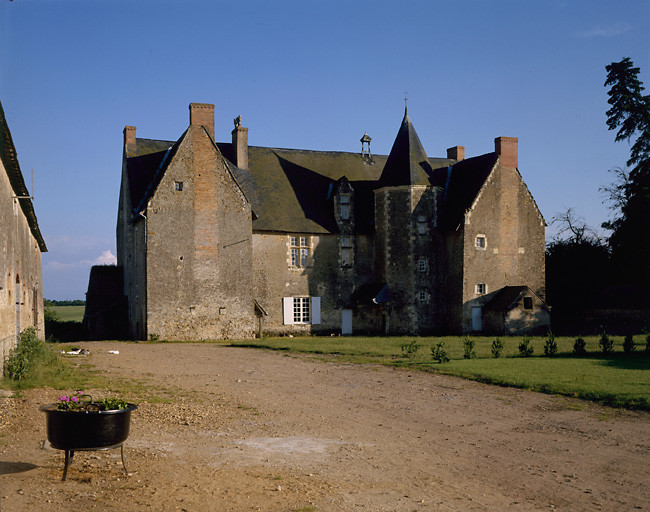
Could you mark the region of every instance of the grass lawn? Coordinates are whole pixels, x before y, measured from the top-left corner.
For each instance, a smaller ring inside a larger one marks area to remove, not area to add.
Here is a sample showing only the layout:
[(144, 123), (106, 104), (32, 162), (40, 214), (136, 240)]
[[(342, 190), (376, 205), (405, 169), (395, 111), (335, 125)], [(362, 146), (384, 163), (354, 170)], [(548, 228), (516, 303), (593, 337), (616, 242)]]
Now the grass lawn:
[(85, 310), (85, 306), (81, 305), (82, 306), (48, 306), (47, 308), (55, 313), (61, 322), (71, 321), (82, 322)]
[[(501, 337), (504, 347), (500, 358), (493, 358), (491, 354), (492, 337), (474, 337), (476, 358), (464, 359), (464, 337), (329, 337), (271, 338), (233, 342), (232, 345), (262, 348), (292, 352), (330, 355), (350, 362), (363, 363), (375, 363), (416, 368), (426, 371), (438, 372), (490, 383), (582, 398), (610, 405), (635, 409), (650, 410), (650, 353), (645, 352), (645, 336), (635, 336), (636, 351), (629, 355), (622, 352), (623, 337), (614, 337), (614, 352), (606, 355), (600, 351), (597, 336), (585, 336), (587, 355), (579, 357), (573, 355), (574, 338), (557, 336), (558, 351), (555, 357), (544, 357), (544, 337), (531, 338), (533, 357), (519, 357), (518, 347), (522, 337)], [(439, 364), (433, 362), (430, 349), (442, 342), (451, 361)], [(414, 342), (419, 346), (413, 357), (408, 357), (402, 346)]]

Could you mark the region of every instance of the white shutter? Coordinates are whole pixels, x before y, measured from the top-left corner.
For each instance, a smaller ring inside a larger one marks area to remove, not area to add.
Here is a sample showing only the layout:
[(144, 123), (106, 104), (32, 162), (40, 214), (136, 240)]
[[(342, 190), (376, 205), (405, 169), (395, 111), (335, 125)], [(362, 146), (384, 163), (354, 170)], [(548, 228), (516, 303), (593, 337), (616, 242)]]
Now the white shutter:
[(283, 313), (284, 325), (290, 325), (294, 323), (294, 314), (293, 297), (285, 297), (282, 299), (283, 303)]
[(321, 297), (311, 297), (312, 319), (312, 324), (321, 324), (321, 307), (320, 309), (321, 301)]

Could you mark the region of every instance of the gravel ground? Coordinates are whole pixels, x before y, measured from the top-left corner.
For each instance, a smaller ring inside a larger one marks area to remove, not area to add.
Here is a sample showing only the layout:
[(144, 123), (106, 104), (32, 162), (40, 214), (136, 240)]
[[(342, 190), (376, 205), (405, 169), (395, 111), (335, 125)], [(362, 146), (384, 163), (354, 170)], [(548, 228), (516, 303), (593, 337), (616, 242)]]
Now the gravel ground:
[(37, 407), (55, 401), (60, 392), (53, 390), (28, 391), (19, 397), (0, 397), (0, 511), (247, 511), (350, 511), (585, 510), (650, 510), (650, 414), (620, 411), (570, 399), (480, 384), (450, 377), (377, 366), (347, 365), (271, 352), (212, 344), (149, 344), (90, 342), (78, 344), (91, 352), (78, 360), (93, 365), (109, 378), (149, 396), (132, 415), (131, 432), (124, 449), (129, 475), (123, 473), (119, 451), (77, 452), (66, 482), (60, 482), (64, 453), (47, 447), (44, 416)]

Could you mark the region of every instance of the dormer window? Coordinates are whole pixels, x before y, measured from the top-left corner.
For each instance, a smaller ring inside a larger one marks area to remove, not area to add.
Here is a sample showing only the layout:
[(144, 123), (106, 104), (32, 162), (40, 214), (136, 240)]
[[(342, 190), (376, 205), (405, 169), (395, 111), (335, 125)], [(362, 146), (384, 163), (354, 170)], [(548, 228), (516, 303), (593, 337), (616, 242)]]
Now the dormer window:
[(350, 216), (350, 212), (349, 208), (350, 198), (348, 195), (342, 195), (339, 197), (340, 207), (339, 205), (340, 210), (339, 211), (341, 220), (349, 220)]

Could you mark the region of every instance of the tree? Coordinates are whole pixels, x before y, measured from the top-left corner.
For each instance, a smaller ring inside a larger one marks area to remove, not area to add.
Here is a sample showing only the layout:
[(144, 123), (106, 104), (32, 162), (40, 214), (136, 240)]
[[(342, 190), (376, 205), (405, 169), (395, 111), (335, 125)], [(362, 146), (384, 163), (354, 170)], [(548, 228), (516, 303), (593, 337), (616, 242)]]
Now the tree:
[(616, 178), (613, 184), (602, 189), (609, 198), (615, 218), (611, 221), (604, 223), (603, 227), (612, 231), (609, 241), (612, 258), (623, 282), (634, 283), (648, 286), (650, 282), (650, 95), (643, 95), (644, 87), (638, 77), (640, 69), (634, 66), (632, 61), (627, 57), (622, 60), (606, 66), (607, 76), (604, 86), (610, 86), (608, 103), (612, 106), (607, 111), (607, 125), (610, 130), (618, 130), (615, 141), (631, 141), (630, 157), (626, 163), (629, 170), (619, 169), (615, 170)]

